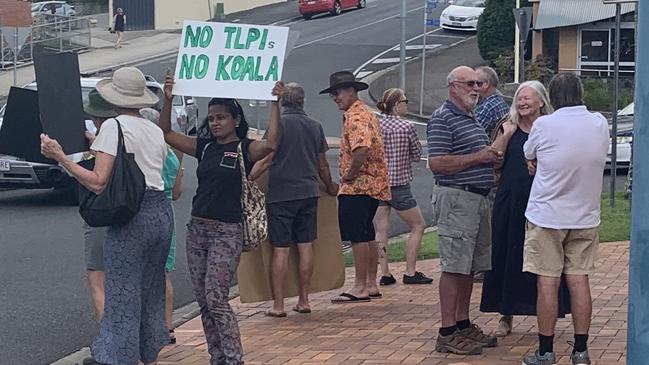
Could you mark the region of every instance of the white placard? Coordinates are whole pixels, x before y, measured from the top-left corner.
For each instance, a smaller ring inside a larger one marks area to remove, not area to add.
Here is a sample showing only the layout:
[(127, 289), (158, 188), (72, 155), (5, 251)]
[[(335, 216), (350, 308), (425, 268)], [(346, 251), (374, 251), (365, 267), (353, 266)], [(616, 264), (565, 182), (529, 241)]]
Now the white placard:
[(201, 97), (220, 97), (265, 100), (277, 100), (271, 93), (275, 82), (281, 79), (289, 31), (287, 27), (190, 21), (184, 21), (175, 74), (174, 94)]

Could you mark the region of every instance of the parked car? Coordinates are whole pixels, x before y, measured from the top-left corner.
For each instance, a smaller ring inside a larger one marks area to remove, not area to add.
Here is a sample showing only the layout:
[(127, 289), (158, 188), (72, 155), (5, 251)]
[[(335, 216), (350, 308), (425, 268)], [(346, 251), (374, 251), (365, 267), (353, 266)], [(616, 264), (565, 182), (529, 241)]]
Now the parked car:
[(45, 1), (41, 2), (33, 3), (31, 8), (32, 16), (43, 14), (63, 16), (76, 16), (76, 11), (74, 5), (69, 4), (64, 1)]
[[(31, 162), (14, 156), (0, 155), (0, 188), (21, 189), (45, 189), (54, 188), (69, 191), (70, 203), (77, 202), (77, 188), (76, 181), (60, 166)], [(175, 97), (172, 112), (172, 128), (176, 131), (186, 133), (196, 130), (197, 110), (194, 100), (190, 97)], [(87, 101), (88, 95), (102, 78), (84, 78), (80, 79), (83, 102)], [(161, 98), (161, 102), (158, 106), (159, 110), (162, 106), (163, 88), (152, 76), (146, 76), (148, 88)], [(86, 115), (86, 128), (92, 132), (96, 132), (93, 124)], [(6, 105), (0, 109), (0, 127), (1, 129)], [(82, 153), (69, 156), (75, 161), (81, 161)], [(38, 85), (34, 82), (25, 86), (25, 88), (36, 90)]]
[[(631, 163), (631, 155), (633, 135), (634, 117), (634, 103), (631, 103), (618, 112), (617, 149), (616, 147), (617, 154), (616, 159), (617, 165), (623, 168), (628, 167)], [(608, 150), (607, 161), (607, 167), (610, 167), (612, 151), (612, 140)], [(612, 131), (612, 121), (609, 120), (609, 127)]]
[(334, 16), (341, 14), (344, 10), (356, 8), (359, 9), (366, 7), (366, 0), (298, 0), (298, 10), (305, 20), (309, 20), (314, 15), (327, 12)]
[(440, 17), (440, 24), (441, 28), (449, 30), (470, 31), (477, 31), (478, 20), (485, 8), (486, 0), (449, 0), (450, 5), (443, 11)]

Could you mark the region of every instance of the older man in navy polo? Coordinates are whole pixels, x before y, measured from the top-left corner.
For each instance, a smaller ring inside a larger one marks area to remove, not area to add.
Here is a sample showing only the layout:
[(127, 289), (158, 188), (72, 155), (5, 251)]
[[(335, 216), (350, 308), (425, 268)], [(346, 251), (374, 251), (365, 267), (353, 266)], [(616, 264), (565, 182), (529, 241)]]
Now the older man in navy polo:
[(502, 152), (496, 151), (489, 146), (489, 139), (483, 127), (474, 119), (473, 112), (477, 104), (482, 84), (476, 72), (471, 68), (463, 66), (455, 69), (448, 75), (447, 84), (449, 91), (448, 100), (433, 113), (427, 127), (429, 158), (429, 166), (435, 177), (435, 184), (432, 197), (434, 217), (438, 230), (442, 274), (440, 278), (439, 288), (442, 323), (436, 345), (436, 351), (467, 355), (481, 354), (483, 347), (493, 347), (498, 344), (495, 336), (487, 335), (468, 319), (474, 272), (487, 271), (491, 269), (491, 244), (490, 209), (487, 197), (494, 182), (493, 163), (502, 158)]

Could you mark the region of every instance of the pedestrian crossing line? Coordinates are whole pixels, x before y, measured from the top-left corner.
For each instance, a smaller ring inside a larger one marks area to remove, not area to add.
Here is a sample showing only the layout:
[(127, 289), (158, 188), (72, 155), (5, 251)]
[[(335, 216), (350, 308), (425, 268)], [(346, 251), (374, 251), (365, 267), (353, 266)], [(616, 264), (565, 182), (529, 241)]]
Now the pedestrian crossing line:
[(356, 76), (358, 79), (362, 79), (374, 73), (374, 71), (362, 71), (358, 73), (357, 72)]
[[(396, 57), (397, 58), (382, 58), (376, 59), (371, 63), (374, 64), (381, 64), (398, 63), (400, 62), (400, 58)], [(412, 59), (414, 57), (406, 57), (406, 60)]]

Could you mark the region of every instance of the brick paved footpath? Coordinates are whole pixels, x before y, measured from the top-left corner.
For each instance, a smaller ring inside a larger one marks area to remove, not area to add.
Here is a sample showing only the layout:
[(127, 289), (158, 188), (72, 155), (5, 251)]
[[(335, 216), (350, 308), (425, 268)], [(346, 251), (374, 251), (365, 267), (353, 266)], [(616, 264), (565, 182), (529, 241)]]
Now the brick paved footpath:
[[(440, 354), (434, 351), (437, 330), (441, 322), (438, 294), (439, 260), (428, 260), (418, 263), (418, 270), (434, 275), (435, 283), (429, 286), (405, 286), (400, 283), (382, 289), (384, 297), (369, 303), (331, 305), (329, 298), (340, 291), (312, 295), (312, 314), (298, 314), (289, 310), (296, 302), (295, 298), (287, 299), (288, 318), (270, 318), (262, 315), (271, 303), (242, 304), (236, 299), (230, 301), (240, 322), (246, 364), (419, 364), (442, 365), (519, 365), (523, 355), (533, 352), (537, 342), (535, 317), (516, 317), (512, 334), (499, 342), (498, 348), (486, 349), (480, 356), (463, 356)], [(592, 327), (590, 333), (589, 349), (593, 365), (626, 364), (628, 276), (628, 243), (602, 244), (597, 273), (591, 276), (594, 304)], [(178, 344), (164, 348), (159, 359), (159, 365), (182, 364), (209, 364), (207, 351), (199, 317), (176, 329)], [(567, 342), (573, 340), (571, 323), (569, 318), (558, 321), (554, 351), (558, 353), (558, 364), (570, 364), (569, 354), (572, 348)], [(493, 331), (498, 323), (499, 315), (478, 312), (481, 285), (476, 283), (472, 303), (472, 319), (487, 331)], [(394, 276), (400, 279), (405, 265), (392, 264)], [(347, 286), (353, 278), (353, 270), (347, 269)]]

